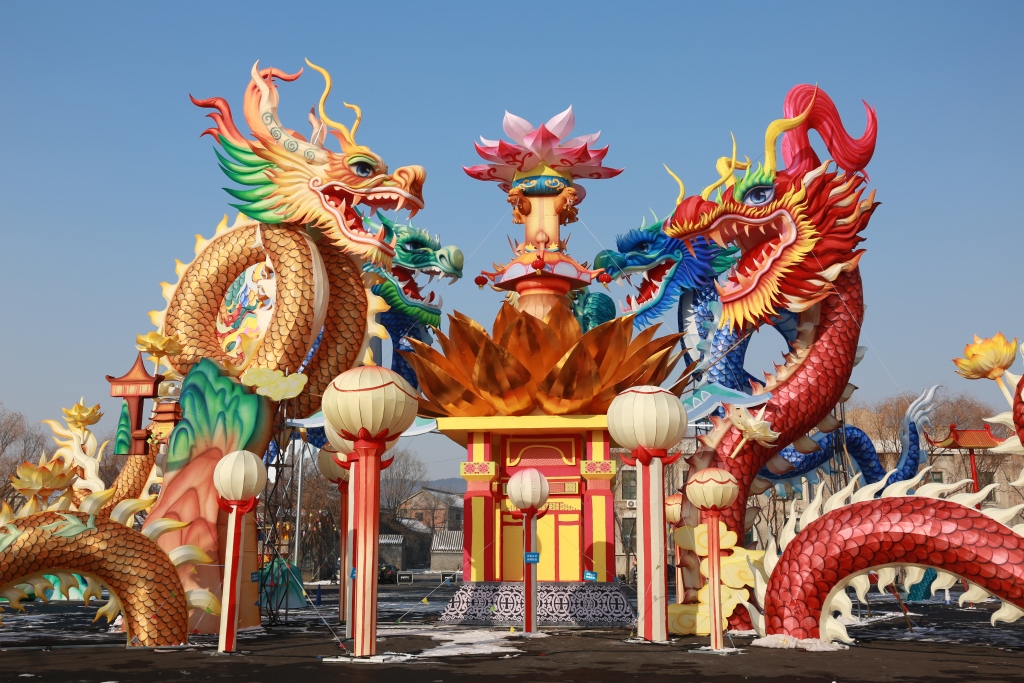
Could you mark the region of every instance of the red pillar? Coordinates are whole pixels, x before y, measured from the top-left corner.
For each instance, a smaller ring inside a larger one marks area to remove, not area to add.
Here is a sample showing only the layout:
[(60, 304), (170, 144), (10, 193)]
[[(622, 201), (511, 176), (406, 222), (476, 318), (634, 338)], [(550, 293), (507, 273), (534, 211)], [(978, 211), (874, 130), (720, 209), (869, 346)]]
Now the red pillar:
[(536, 535), (537, 515), (525, 510), (523, 515), (524, 579), (524, 632), (529, 633), (535, 633), (537, 625), (536, 621), (537, 591), (537, 563), (526, 562), (526, 553), (535, 552), (537, 546)]
[(495, 545), (496, 507), (492, 484), (497, 475), (496, 465), (491, 459), (490, 435), (484, 432), (470, 432), (467, 436), (467, 462), (460, 464), (460, 473), (467, 482), (467, 489), (464, 495), (464, 526), (463, 581), (494, 581), (496, 576), (495, 567)]
[(708, 531), (708, 559), (709, 575), (708, 579), (709, 601), (711, 650), (720, 650), (724, 647), (721, 597), (720, 558), (721, 554), (720, 531), (719, 523), (721, 516), (720, 512), (716, 510), (705, 510), (704, 516)]
[(353, 526), (357, 531), (354, 541), (354, 569), (351, 627), (354, 657), (364, 657), (376, 654), (378, 563), (380, 459), (386, 448), (385, 442), (357, 439), (352, 457), (358, 460), (353, 472), (354, 490)]
[(349, 484), (347, 480), (339, 480), (338, 489), (340, 498), (339, 521), (339, 555), (340, 559), (339, 572), (339, 623), (347, 620), (346, 607), (348, 601), (349, 571), (347, 565), (349, 525)]
[(610, 439), (606, 430), (595, 430), (587, 434), (587, 460), (581, 462), (581, 474), (584, 480), (583, 513), (583, 570), (596, 572), (598, 582), (610, 582), (614, 580), (615, 563), (614, 500), (611, 482), (616, 472), (616, 463), (610, 459)]

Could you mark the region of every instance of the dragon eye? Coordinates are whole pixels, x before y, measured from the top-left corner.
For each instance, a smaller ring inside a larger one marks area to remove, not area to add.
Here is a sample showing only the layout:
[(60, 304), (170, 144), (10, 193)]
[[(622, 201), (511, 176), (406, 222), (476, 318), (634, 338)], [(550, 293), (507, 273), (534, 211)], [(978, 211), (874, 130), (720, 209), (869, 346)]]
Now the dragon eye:
[(643, 253), (647, 253), (649, 250), (649, 243), (641, 243), (636, 246), (636, 251)]
[(775, 190), (773, 186), (763, 185), (765, 186), (755, 186), (750, 189), (743, 195), (742, 204), (753, 206), (761, 206), (767, 204), (773, 200), (775, 195)]
[(361, 177), (368, 177), (372, 175), (374, 170), (373, 166), (366, 162), (359, 161), (352, 164), (351, 167), (356, 174)]

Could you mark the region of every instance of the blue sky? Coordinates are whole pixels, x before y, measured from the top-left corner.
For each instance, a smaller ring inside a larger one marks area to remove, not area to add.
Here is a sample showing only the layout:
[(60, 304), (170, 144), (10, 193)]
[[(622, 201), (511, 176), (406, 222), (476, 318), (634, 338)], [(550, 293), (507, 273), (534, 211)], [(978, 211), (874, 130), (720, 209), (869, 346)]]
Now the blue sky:
[[(499, 297), (472, 285), (478, 271), (507, 256), (506, 234), (520, 235), (496, 186), (469, 179), (460, 167), (478, 162), (471, 143), (478, 135), (496, 139), (506, 108), (538, 124), (572, 103), (579, 133), (602, 130), (609, 165), (627, 169), (618, 179), (590, 183), (580, 215), (589, 227), (573, 226), (572, 254), (585, 261), (651, 209), (664, 215), (677, 193), (661, 164), (668, 163), (692, 189), (714, 180), (714, 160), (729, 151), (729, 132), (735, 133), (741, 154), (757, 157), (766, 125), (780, 114), (784, 95), (794, 83), (817, 83), (835, 99), (851, 132), (859, 136), (864, 124), (862, 98), (878, 109), (878, 146), (869, 170), (881, 204), (866, 233), (868, 253), (861, 262), (868, 308), (861, 342), (871, 349), (853, 377), (864, 400), (940, 382), (955, 390), (970, 390), (1001, 409), (1005, 405), (993, 384), (960, 380), (950, 362), (974, 333), (1024, 335), (1019, 303), (1024, 247), (1017, 168), (1024, 153), (1021, 3), (618, 3), (506, 4), (489, 3), (28, 3), (6, 6), (2, 30), (4, 163), (0, 163), (2, 326), (0, 343), (0, 401), (39, 421), (80, 398), (103, 403), (108, 415), (98, 430), (113, 426), (116, 410), (103, 375), (123, 373), (133, 361), (135, 335), (151, 329), (145, 312), (163, 305), (158, 282), (173, 279), (174, 259), (190, 260), (196, 232), (209, 236), (229, 206), (209, 138), (198, 138), (207, 121), (187, 97), (225, 96), (238, 110), (253, 61), (294, 72), (307, 56), (335, 77), (334, 117), (345, 121), (341, 99), (361, 104), (365, 116), (358, 137), (395, 166), (414, 163), (427, 167), (426, 208), (415, 221), (467, 253), (466, 279), (443, 293), (446, 304), (490, 325)], [(320, 76), (308, 71), (297, 83), (281, 86), (283, 121), (301, 130), (322, 88)], [(455, 475), (460, 452), (439, 437), (412, 443), (439, 476)], [(766, 367), (782, 346), (768, 338), (755, 341), (748, 367)]]

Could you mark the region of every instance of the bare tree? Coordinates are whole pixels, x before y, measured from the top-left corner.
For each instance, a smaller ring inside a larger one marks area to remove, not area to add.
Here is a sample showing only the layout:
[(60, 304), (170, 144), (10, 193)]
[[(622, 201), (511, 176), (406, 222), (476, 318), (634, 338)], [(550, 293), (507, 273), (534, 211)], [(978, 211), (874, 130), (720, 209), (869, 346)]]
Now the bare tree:
[(381, 472), (380, 485), (380, 504), (382, 512), (392, 518), (396, 517), (399, 506), (421, 487), (426, 474), (426, 467), (417, 455), (405, 448), (393, 450), (393, 461), (388, 468)]
[(50, 445), (48, 436), (40, 426), (30, 425), (22, 413), (7, 409), (0, 403), (0, 481), (6, 482), (17, 466), (26, 460), (36, 462), (40, 455), (47, 452)]

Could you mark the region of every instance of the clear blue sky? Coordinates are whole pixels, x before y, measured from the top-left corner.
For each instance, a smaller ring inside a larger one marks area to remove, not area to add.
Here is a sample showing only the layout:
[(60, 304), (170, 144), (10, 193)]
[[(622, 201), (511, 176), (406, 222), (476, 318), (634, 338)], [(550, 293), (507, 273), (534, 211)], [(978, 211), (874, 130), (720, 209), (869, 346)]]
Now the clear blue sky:
[[(1005, 405), (993, 384), (958, 379), (950, 362), (974, 333), (1024, 335), (1020, 303), (1023, 248), (1018, 167), (1024, 155), (1023, 5), (1019, 3), (886, 3), (327, 3), (23, 3), (5, 5), (0, 51), (5, 69), (0, 117), (5, 141), (0, 169), (2, 321), (0, 345), (0, 401), (38, 421), (83, 396), (108, 411), (99, 431), (114, 424), (116, 410), (103, 375), (123, 373), (134, 359), (134, 335), (151, 329), (145, 312), (163, 305), (158, 282), (173, 279), (173, 259), (190, 260), (196, 232), (209, 235), (229, 206), (209, 139), (197, 137), (208, 122), (186, 96), (224, 96), (238, 109), (252, 62), (297, 71), (306, 56), (335, 74), (334, 116), (345, 121), (341, 98), (361, 104), (365, 117), (358, 136), (394, 166), (417, 162), (428, 169), (427, 207), (416, 221), (462, 247), (468, 258), (465, 280), (445, 291), (445, 304), (490, 324), (499, 298), (472, 285), (474, 274), (507, 255), (506, 234), (520, 235), (496, 186), (470, 180), (460, 166), (478, 162), (471, 143), (479, 134), (496, 139), (505, 108), (537, 123), (573, 104), (580, 134), (600, 129), (611, 148), (607, 163), (627, 170), (617, 179), (590, 183), (580, 216), (594, 232), (573, 225), (572, 253), (584, 261), (652, 208), (661, 215), (671, 208), (677, 189), (661, 168), (666, 161), (692, 189), (707, 185), (734, 131), (742, 153), (757, 157), (766, 124), (780, 115), (783, 96), (797, 82), (817, 83), (835, 99), (849, 127), (858, 136), (865, 122), (861, 98), (878, 108), (878, 147), (869, 171), (882, 205), (870, 223), (862, 266), (868, 310), (861, 343), (872, 349), (853, 375), (863, 400), (937, 383), (974, 392), (1000, 409)], [(282, 118), (301, 131), (323, 83), (309, 70), (297, 83), (282, 85)], [(458, 451), (439, 437), (413, 443), (438, 477), (457, 474)], [(748, 366), (765, 368), (780, 346), (759, 339)]]

